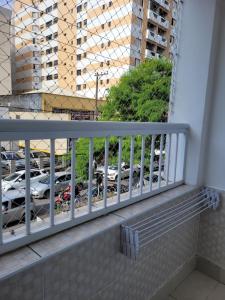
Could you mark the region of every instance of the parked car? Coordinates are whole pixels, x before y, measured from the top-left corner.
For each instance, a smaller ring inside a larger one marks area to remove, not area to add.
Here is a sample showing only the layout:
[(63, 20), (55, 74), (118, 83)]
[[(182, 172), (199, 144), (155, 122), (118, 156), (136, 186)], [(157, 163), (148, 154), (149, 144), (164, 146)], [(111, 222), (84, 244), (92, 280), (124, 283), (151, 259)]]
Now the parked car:
[[(50, 194), (50, 177), (51, 176), (47, 175), (43, 178), (42, 178), (36, 182), (31, 184), (31, 193), (34, 198), (49, 198)], [(56, 172), (55, 175), (55, 193), (57, 194), (61, 191), (63, 190), (70, 184), (71, 180), (71, 174), (64, 172)]]
[[(117, 181), (118, 177), (118, 167), (116, 166), (108, 166), (107, 178), (110, 180), (115, 181)], [(124, 163), (122, 163), (121, 166), (121, 179), (128, 178), (130, 174), (130, 167), (128, 164)], [(134, 165), (133, 168), (133, 177), (138, 176), (140, 169), (138, 165)], [(104, 166), (101, 167), (96, 170), (99, 171), (103, 173), (104, 176), (105, 170)]]
[[(12, 160), (13, 161), (15, 162), (15, 171), (24, 170), (25, 168), (25, 158), (22, 158), (18, 153), (10, 151), (5, 151), (7, 152), (1, 152), (1, 160), (3, 165), (9, 170), (11, 169)], [(31, 161), (30, 163), (31, 167), (35, 167), (35, 164)]]
[[(11, 190), (3, 193), (2, 196), (2, 213), (3, 225), (7, 225), (11, 222), (17, 221), (21, 222), (25, 222), (25, 190), (21, 189), (18, 194), (18, 190)], [(32, 199), (30, 201), (30, 212), (31, 220), (35, 218), (35, 206)]]
[[(13, 173), (5, 177), (2, 181), (2, 190), (5, 191), (16, 189), (25, 188), (26, 184), (26, 182), (25, 178), (26, 172), (25, 170), (21, 170)], [(40, 170), (36, 169), (31, 169), (30, 172), (30, 183), (32, 183), (37, 182), (37, 181), (47, 175)]]
[[(50, 166), (50, 155), (42, 151), (35, 150), (31, 150), (30, 153), (30, 159), (32, 163), (36, 168), (41, 168), (39, 169), (45, 168)], [(23, 158), (25, 158), (25, 151), (24, 149), (20, 151), (17, 153)]]

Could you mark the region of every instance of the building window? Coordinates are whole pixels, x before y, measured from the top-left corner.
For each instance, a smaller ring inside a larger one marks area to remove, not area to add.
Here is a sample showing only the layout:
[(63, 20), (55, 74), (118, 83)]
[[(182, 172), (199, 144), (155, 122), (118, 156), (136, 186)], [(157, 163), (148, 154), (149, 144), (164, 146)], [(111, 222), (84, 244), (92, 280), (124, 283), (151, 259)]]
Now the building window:
[(50, 48), (46, 50), (46, 53), (47, 55), (52, 53), (52, 48)]
[(86, 58), (87, 57), (87, 53), (85, 53), (87, 52), (83, 53), (83, 58)]
[(55, 60), (54, 62), (54, 66), (58, 66), (58, 60)]
[(106, 82), (107, 82), (108, 85), (109, 83), (109, 79), (108, 78)]
[(81, 69), (78, 69), (77, 72), (77, 76), (80, 76), (81, 74)]
[(36, 12), (32, 12), (32, 17), (35, 19), (39, 18), (38, 17), (38, 13)]
[(77, 85), (76, 88), (77, 91), (80, 91), (81, 89), (81, 85)]
[(77, 28), (82, 28), (82, 22), (78, 22), (77, 24)]
[(34, 37), (33, 39), (33, 44), (37, 43), (36, 42), (36, 39)]
[(54, 79), (58, 79), (58, 74), (54, 74)]
[(83, 84), (83, 89), (86, 89), (86, 84)]
[(104, 48), (104, 43), (102, 43), (101, 46), (101, 48)]
[(135, 66), (138, 66), (140, 63), (140, 59), (135, 58)]
[(104, 29), (104, 24), (103, 25), (102, 23), (101, 28)]
[(50, 13), (52, 10), (52, 6), (48, 6), (50, 7), (47, 7), (45, 11), (47, 12), (45, 13)]
[(78, 38), (77, 41), (77, 45), (81, 45), (81, 38)]
[(87, 72), (87, 68), (84, 68), (83, 70), (83, 74), (86, 74)]
[(111, 22), (112, 21), (108, 22), (108, 26), (111, 27)]
[(58, 46), (57, 46), (53, 48), (55, 53), (58, 52)]
[(38, 57), (39, 53), (38, 51), (34, 51), (33, 54), (34, 57)]
[(46, 80), (52, 80), (52, 77), (54, 76), (50, 75), (47, 75)]
[(81, 12), (82, 10), (82, 5), (78, 5), (80, 6), (77, 6), (77, 13)]
[(46, 24), (46, 26), (47, 28), (51, 26), (52, 24), (52, 19), (50, 22), (49, 20)]
[(58, 4), (56, 3), (53, 4), (53, 9), (56, 9), (58, 6)]
[(109, 60), (106, 62), (107, 66), (111, 65), (110, 64), (110, 61)]
[(84, 36), (84, 42), (88, 41), (87, 40), (87, 36)]
[(78, 54), (77, 56), (77, 60), (80, 61), (81, 59), (81, 54)]
[(100, 65), (100, 67), (103, 67), (103, 62), (101, 62)]
[(109, 7), (111, 7), (113, 3), (112, 2), (111, 0), (109, 3)]
[(105, 4), (103, 4), (102, 7), (103, 11), (105, 8)]
[(108, 41), (108, 46), (112, 45), (111, 44), (111, 41)]
[(58, 18), (56, 18), (58, 17), (54, 18), (53, 22), (54, 24), (58, 22)]
[(46, 37), (46, 41), (52, 40), (52, 34), (51, 34), (47, 36)]
[(55, 37), (53, 38), (57, 38), (58, 36), (58, 32), (55, 32), (53, 36)]
[(36, 70), (40, 67), (39, 66), (38, 64), (33, 64), (33, 69)]
[(86, 9), (87, 9), (87, 3), (86, 1), (83, 5), (83, 8)]
[(52, 61), (46, 63), (46, 67), (52, 67), (53, 65)]
[(87, 20), (86, 18), (83, 22), (83, 26), (86, 27), (87, 25)]
[(104, 84), (103, 83), (103, 80), (100, 80), (100, 85)]

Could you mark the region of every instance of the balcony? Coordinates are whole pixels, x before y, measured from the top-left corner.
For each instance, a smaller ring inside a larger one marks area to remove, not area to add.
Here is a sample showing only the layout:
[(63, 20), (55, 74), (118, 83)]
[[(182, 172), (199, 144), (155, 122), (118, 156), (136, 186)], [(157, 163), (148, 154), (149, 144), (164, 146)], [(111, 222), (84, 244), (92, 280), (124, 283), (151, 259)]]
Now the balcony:
[(168, 1), (166, 0), (154, 0), (154, 1), (163, 7), (167, 10), (169, 11), (170, 7), (170, 5)]
[(151, 10), (148, 10), (148, 19), (151, 20), (159, 25), (164, 28), (168, 29), (169, 27), (169, 21), (162, 17), (158, 14), (155, 12)]
[(149, 40), (161, 45), (164, 47), (167, 47), (167, 42), (166, 38), (162, 37), (164, 36), (159, 35), (152, 31), (151, 32), (148, 28), (146, 35), (146, 38)]
[(145, 57), (148, 58), (159, 58), (160, 56), (160, 54), (148, 49), (146, 49), (145, 52)]
[[(15, 168), (25, 167), (25, 184), (20, 190), (24, 202), (11, 203), (13, 199), (5, 196), (5, 184), (0, 183), (0, 250), (1, 254), (0, 283), (2, 299), (62, 299), (95, 300), (116, 299), (143, 300), (148, 299), (205, 300), (225, 298), (225, 183), (224, 179), (225, 155), (225, 109), (224, 96), (225, 60), (224, 56), (225, 42), (225, 6), (224, 1), (207, 0), (203, 1), (192, 0), (184, 2), (181, 27), (182, 35), (178, 45), (172, 84), (169, 122), (165, 124), (140, 123), (64, 122), (38, 122), (0, 120), (0, 133), (1, 147), (5, 141), (20, 142), (25, 149), (25, 157), (20, 162), (3, 162), (5, 156), (1, 156), (1, 178), (8, 167)], [(50, 166), (45, 178), (50, 189), (46, 199), (38, 199), (37, 215), (33, 214), (32, 207), (31, 194), (36, 195), (30, 170), (34, 162), (30, 155), (34, 144), (44, 139), (51, 155), (46, 159)], [(65, 175), (70, 185), (67, 196), (77, 201), (66, 200), (63, 206), (55, 202), (55, 192), (62, 179), (58, 180), (58, 165), (56, 157), (57, 145), (62, 145), (62, 139), (69, 149), (65, 159), (69, 165)], [(80, 138), (86, 139), (88, 147), (87, 155), (85, 159), (87, 177), (80, 188), (84, 190), (81, 198), (77, 199), (76, 185), (81, 183), (76, 175), (76, 162), (79, 152), (77, 145)], [(102, 140), (104, 149), (101, 166), (95, 166), (93, 154), (97, 138)], [(1, 225), (10, 217), (16, 217), (18, 207), (22, 213), (22, 222), (11, 227)], [(109, 148), (112, 139), (115, 143), (116, 155), (116, 164), (110, 167)], [(129, 163), (123, 164), (123, 141), (129, 142)], [(101, 189), (96, 188), (96, 170), (102, 177)], [(139, 162), (134, 161), (134, 154), (138, 154)], [(141, 147), (135, 147), (138, 139)], [(16, 190), (11, 189), (11, 197)], [(95, 198), (96, 193), (101, 195)]]

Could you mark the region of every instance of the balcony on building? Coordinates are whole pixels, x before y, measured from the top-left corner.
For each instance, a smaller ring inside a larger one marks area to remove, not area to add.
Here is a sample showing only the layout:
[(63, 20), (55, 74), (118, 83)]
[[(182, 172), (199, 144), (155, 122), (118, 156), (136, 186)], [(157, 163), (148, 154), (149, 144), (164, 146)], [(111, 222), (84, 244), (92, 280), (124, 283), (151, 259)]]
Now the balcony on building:
[(169, 27), (169, 21), (167, 20), (166, 19), (155, 12), (151, 10), (148, 10), (148, 19), (154, 22), (160, 26), (166, 29), (170, 28)]
[[(225, 299), (225, 100), (225, 6), (225, 2), (221, 0), (190, 0), (181, 2), (179, 41), (176, 51), (168, 119), (168, 123), (106, 122), (38, 121), (0, 120), (0, 136), (1, 146), (4, 141), (22, 140), (25, 151), (26, 189), (22, 191), (26, 200), (24, 208), (26, 212), (22, 229), (10, 231), (1, 226), (0, 235), (0, 299), (29, 299), (125, 300), (167, 300), (216, 300)], [(76, 207), (73, 201), (61, 214), (54, 212), (55, 148), (57, 139), (69, 140), (71, 149), (71, 197), (75, 197), (75, 167), (76, 142), (79, 137), (88, 138), (88, 194), (85, 207)], [(34, 142), (45, 139), (50, 147), (50, 205), (47, 219), (32, 223), (30, 216), (30, 147)], [(94, 142), (96, 138), (104, 138), (104, 166), (102, 172), (107, 175), (108, 165), (109, 143), (111, 137), (115, 138), (118, 151), (118, 164), (111, 176), (117, 176), (117, 194), (111, 197), (106, 189), (108, 177), (104, 176), (104, 189), (101, 202), (92, 202), (93, 156)], [(123, 193), (120, 192), (121, 184), (122, 142), (124, 137), (129, 137), (130, 162), (129, 167), (129, 189)], [(148, 184), (143, 183), (145, 144), (146, 137), (151, 141), (151, 155), (149, 159), (149, 169)], [(148, 29), (147, 38), (159, 44), (159, 36)], [(154, 156), (158, 157), (158, 176), (155, 183), (152, 178), (155, 166)], [(6, 210), (0, 187), (1, 211), (1, 223), (3, 213), (9, 214), (10, 210)], [(134, 187), (131, 178), (135, 172), (139, 174), (140, 180)], [(140, 165), (134, 163), (134, 151), (140, 151)], [(136, 148), (135, 143), (137, 136), (141, 142), (141, 147)], [(151, 55), (153, 50), (147, 49), (145, 53)]]
[(154, 0), (155, 2), (164, 8), (168, 11), (169, 11), (170, 7), (170, 5), (168, 1), (166, 0)]

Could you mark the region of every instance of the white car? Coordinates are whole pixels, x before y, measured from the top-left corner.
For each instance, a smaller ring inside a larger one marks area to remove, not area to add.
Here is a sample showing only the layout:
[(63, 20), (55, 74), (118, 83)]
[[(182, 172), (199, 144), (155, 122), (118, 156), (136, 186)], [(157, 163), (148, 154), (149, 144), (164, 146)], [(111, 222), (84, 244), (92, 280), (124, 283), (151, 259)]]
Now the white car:
[[(26, 190), (23, 189), (19, 190), (11, 190), (3, 193), (2, 198), (2, 216), (3, 224), (7, 226), (10, 223), (15, 221), (24, 222), (25, 222), (25, 191)], [(35, 208), (32, 198), (30, 201), (30, 214), (31, 220), (35, 218)]]
[[(31, 193), (34, 198), (49, 198), (50, 194), (50, 177), (49, 175), (45, 175), (45, 177), (31, 184)], [(64, 190), (71, 182), (71, 175), (70, 173), (62, 172), (56, 172), (55, 175), (55, 192), (56, 194)]]
[[(25, 170), (20, 170), (22, 171), (18, 171), (7, 176), (2, 180), (2, 191), (4, 192), (9, 190), (25, 188), (26, 184), (25, 176), (26, 172)], [(32, 183), (36, 182), (42, 178), (46, 176), (47, 175), (40, 170), (35, 169), (31, 169), (30, 172), (30, 182)]]
[[(108, 166), (107, 177), (108, 179), (113, 181), (117, 181), (118, 177), (118, 167), (116, 166)], [(128, 178), (130, 174), (130, 167), (128, 164), (122, 163), (121, 166), (121, 179)], [(139, 166), (135, 165), (133, 167), (133, 177), (138, 176), (139, 172), (140, 174), (140, 170)], [(98, 168), (97, 171), (102, 172), (104, 177), (105, 169), (103, 165), (102, 167)]]

